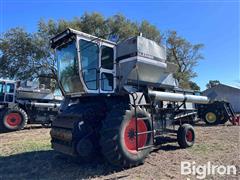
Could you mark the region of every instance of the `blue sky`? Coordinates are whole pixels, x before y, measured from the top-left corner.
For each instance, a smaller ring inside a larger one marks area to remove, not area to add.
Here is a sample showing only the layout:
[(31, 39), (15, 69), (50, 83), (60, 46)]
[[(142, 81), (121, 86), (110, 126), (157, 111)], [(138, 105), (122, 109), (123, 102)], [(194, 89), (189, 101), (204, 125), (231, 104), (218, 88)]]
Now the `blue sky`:
[(56, 0), (52, 1), (42, 0), (23, 0), (0, 0), (0, 32), (4, 32), (10, 28), (18, 26), (24, 27), (27, 31), (32, 32), (36, 31), (37, 23), (40, 18), (46, 19), (65, 19), (69, 20), (76, 16), (80, 16), (85, 12), (99, 12), (107, 17), (119, 13), (123, 14), (133, 21), (140, 21), (145, 19), (158, 27), (162, 33), (168, 30), (176, 30), (182, 36), (193, 43), (203, 43), (205, 46), (202, 52), (205, 58), (204, 60), (201, 60), (195, 70), (199, 76), (193, 80), (200, 85), (202, 91), (209, 80), (219, 80), (223, 83), (231, 85), (239, 85), (240, 79), (240, 63), (239, 46), (240, 38), (239, 34), (240, 28), (240, 5), (239, 1), (231, 0), (215, 1), (217, 0), (191, 0), (193, 1), (185, 0), (171, 0), (167, 1), (155, 0), (146, 1), (142, 0), (107, 0), (88, 1), (72, 0)]

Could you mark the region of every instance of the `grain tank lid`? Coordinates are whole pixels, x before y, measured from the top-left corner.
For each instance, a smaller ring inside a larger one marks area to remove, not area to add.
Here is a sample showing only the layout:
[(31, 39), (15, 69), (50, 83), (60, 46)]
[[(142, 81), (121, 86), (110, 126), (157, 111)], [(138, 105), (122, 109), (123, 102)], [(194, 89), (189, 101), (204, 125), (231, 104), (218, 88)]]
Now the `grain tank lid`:
[(165, 47), (160, 45), (153, 41), (141, 36), (137, 36), (125, 40), (117, 44), (117, 60), (119, 61), (123, 59), (125, 59), (136, 56), (140, 56), (151, 59), (163, 62), (167, 61), (166, 60), (166, 51)]

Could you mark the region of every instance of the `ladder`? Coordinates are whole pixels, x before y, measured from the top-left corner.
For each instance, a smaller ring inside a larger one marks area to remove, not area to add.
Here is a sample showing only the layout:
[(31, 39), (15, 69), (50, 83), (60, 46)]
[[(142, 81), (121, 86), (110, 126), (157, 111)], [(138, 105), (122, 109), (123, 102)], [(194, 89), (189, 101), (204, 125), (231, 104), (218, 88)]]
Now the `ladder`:
[(230, 103), (228, 103), (224, 102), (223, 107), (224, 105), (224, 109), (227, 114), (229, 118), (234, 118), (236, 116)]
[[(153, 114), (152, 105), (150, 104), (136, 104), (135, 100), (134, 99), (134, 103), (133, 105), (134, 109), (135, 125), (136, 130), (135, 134), (136, 138), (136, 151), (139, 151), (150, 148), (154, 146), (154, 131)], [(140, 147), (139, 147), (138, 143), (138, 139), (140, 135), (144, 135), (142, 134), (150, 134), (152, 137), (152, 142), (146, 146)], [(149, 117), (143, 117), (139, 118), (137, 114), (137, 107), (140, 107), (138, 106), (149, 107), (150, 105), (151, 109), (151, 116)], [(152, 129), (148, 131), (140, 132), (138, 132), (138, 124), (139, 120), (145, 120), (143, 121), (150, 120)]]

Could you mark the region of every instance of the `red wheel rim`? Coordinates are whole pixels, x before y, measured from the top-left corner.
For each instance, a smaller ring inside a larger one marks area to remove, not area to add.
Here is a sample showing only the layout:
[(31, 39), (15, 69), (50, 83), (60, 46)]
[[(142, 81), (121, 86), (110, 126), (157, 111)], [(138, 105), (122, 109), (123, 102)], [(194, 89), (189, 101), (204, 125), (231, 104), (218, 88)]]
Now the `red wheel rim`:
[[(124, 140), (126, 149), (131, 153), (135, 154), (137, 153), (136, 148), (136, 130), (135, 119), (136, 118), (132, 117), (128, 124), (126, 126), (124, 132)], [(138, 135), (138, 148), (140, 148), (144, 146), (146, 144), (147, 140), (147, 134), (140, 134), (142, 135)], [(147, 131), (147, 127), (144, 121), (140, 119), (139, 119), (137, 124), (138, 124), (137, 130), (138, 128), (138, 133), (145, 132)]]
[(186, 139), (188, 142), (192, 142), (193, 140), (193, 132), (190, 130), (188, 130), (186, 134)]
[(6, 118), (6, 123), (10, 126), (14, 127), (20, 125), (22, 120), (22, 118), (20, 114), (18, 113), (11, 113), (7, 115)]

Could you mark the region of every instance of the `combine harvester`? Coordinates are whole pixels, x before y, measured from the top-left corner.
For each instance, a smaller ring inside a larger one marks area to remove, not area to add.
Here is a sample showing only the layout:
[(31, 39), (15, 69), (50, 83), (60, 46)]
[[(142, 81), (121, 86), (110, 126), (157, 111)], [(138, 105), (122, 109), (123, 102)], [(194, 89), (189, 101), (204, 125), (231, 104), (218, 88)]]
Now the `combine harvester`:
[[(173, 74), (177, 69), (176, 65), (166, 61), (166, 49), (154, 42), (141, 36), (130, 38), (117, 44), (88, 34), (71, 29), (68, 29), (51, 39), (51, 47), (55, 49), (58, 63), (58, 80), (65, 97), (60, 109), (59, 116), (52, 122), (51, 137), (52, 148), (57, 151), (87, 160), (101, 152), (110, 163), (117, 166), (125, 168), (140, 165), (156, 144), (157, 139), (170, 133), (177, 133), (177, 141), (181, 148), (185, 148), (193, 146), (195, 139), (195, 135), (194, 128), (190, 124), (197, 118), (198, 114), (195, 104), (209, 104), (209, 99), (204, 96), (197, 95), (192, 91), (188, 91), (178, 88), (178, 82), (173, 78)], [(176, 131), (175, 124), (180, 125)]]
[(32, 124), (41, 124), (44, 126), (49, 126), (57, 114), (61, 101), (64, 98), (61, 96), (54, 96), (50, 89), (46, 89), (44, 84), (41, 84), (39, 88), (39, 82), (22, 81), (24, 82), (18, 81), (7, 80), (1, 79), (0, 82), (0, 132), (6, 132), (19, 130), (24, 128), (27, 123)]

